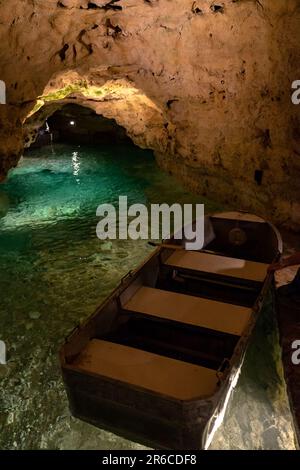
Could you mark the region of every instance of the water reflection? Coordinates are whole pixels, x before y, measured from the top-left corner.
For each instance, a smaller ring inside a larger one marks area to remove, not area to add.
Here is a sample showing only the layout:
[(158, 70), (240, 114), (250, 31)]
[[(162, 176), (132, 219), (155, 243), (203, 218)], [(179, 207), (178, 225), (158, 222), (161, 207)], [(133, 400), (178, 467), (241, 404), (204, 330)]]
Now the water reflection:
[[(78, 176), (79, 174), (81, 162), (80, 164), (80, 158), (78, 154), (78, 152), (73, 152), (72, 156), (73, 174), (74, 176)], [(80, 183), (80, 179), (78, 178), (76, 178), (76, 181), (79, 185)]]

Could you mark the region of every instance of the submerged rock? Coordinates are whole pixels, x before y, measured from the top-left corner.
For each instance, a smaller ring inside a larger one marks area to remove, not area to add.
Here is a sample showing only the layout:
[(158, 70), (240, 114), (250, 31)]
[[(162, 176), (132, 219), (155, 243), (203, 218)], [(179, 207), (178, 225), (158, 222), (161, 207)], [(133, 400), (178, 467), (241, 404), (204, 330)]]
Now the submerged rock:
[(9, 369), (7, 365), (4, 365), (0, 364), (0, 378), (3, 378), (7, 376), (9, 371)]
[(112, 242), (108, 241), (103, 243), (102, 242), (100, 249), (101, 247), (101, 251), (110, 251), (112, 248)]
[(31, 311), (33, 312), (29, 312), (29, 318), (33, 320), (38, 319), (40, 318), (41, 314), (40, 312), (36, 311)]

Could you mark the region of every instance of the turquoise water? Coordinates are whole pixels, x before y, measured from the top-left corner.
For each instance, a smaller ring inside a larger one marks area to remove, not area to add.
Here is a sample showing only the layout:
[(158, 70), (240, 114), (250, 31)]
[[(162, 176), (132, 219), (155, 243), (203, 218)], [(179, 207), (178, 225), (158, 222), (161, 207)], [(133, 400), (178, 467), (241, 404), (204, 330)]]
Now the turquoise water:
[[(152, 249), (145, 241), (116, 240), (109, 243), (100, 241), (96, 236), (96, 207), (102, 203), (117, 203), (119, 195), (128, 195), (129, 203), (205, 202), (207, 211), (219, 209), (218, 205), (189, 193), (172, 177), (160, 171), (155, 164), (152, 153), (130, 146), (82, 147), (67, 145), (57, 145), (29, 152), (0, 188), (0, 337), (7, 345), (7, 366), (0, 366), (0, 449), (36, 449), (40, 448), (75, 449), (129, 449), (142, 447), (70, 417), (58, 363), (57, 352), (65, 337), (77, 324), (87, 318), (127, 272), (141, 262)], [(282, 393), (282, 383), (273, 360), (277, 350), (273, 324), (268, 322), (267, 333), (260, 329), (246, 368), (224, 424), (211, 447), (218, 448), (293, 448), (292, 430), (289, 423), (290, 417), (285, 398), (278, 401), (278, 391)], [(268, 371), (267, 380), (253, 381), (259, 355), (264, 356), (264, 369)], [(262, 334), (271, 339), (269, 351), (261, 350)], [(267, 430), (275, 425), (284, 429), (268, 436)], [(244, 429), (244, 420), (252, 414), (252, 424)]]

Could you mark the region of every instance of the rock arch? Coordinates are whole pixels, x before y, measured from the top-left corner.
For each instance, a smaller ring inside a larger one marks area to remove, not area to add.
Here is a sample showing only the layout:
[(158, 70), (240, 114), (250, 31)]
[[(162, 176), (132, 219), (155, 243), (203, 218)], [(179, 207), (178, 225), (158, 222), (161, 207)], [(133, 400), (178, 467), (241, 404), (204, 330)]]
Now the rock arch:
[(152, 149), (156, 152), (167, 152), (172, 138), (172, 125), (167, 119), (162, 109), (131, 81), (124, 79), (107, 79), (96, 82), (89, 79), (80, 77), (76, 72), (70, 72), (51, 80), (24, 121), (24, 146), (28, 148), (35, 138), (37, 131), (50, 116), (65, 105), (70, 103), (89, 108), (97, 114), (109, 119), (114, 119), (116, 123), (125, 129), (127, 134), (135, 144), (142, 148)]

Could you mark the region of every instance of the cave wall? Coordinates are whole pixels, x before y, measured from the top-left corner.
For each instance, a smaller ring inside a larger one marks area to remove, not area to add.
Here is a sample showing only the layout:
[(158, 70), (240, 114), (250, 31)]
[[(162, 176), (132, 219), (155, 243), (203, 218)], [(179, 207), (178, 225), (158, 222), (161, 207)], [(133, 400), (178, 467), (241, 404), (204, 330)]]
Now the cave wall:
[(125, 105), (119, 96), (106, 97), (99, 103), (87, 98), (87, 106), (100, 106), (98, 112), (121, 123), (140, 146), (154, 149), (159, 164), (185, 182), (190, 189), (233, 206), (254, 211), (295, 229), (300, 229), (300, 127), (299, 108), (291, 103), (291, 83), (300, 77), (300, 2), (295, 0), (139, 0), (12, 0), (0, 2), (0, 77), (7, 85), (7, 106), (0, 105), (0, 172), (3, 179), (9, 169), (16, 164), (22, 151), (24, 139), (22, 126), (35, 105), (38, 97), (59, 89), (71, 82), (73, 75), (92, 86), (103, 86), (106, 82), (125, 81), (146, 98)]

